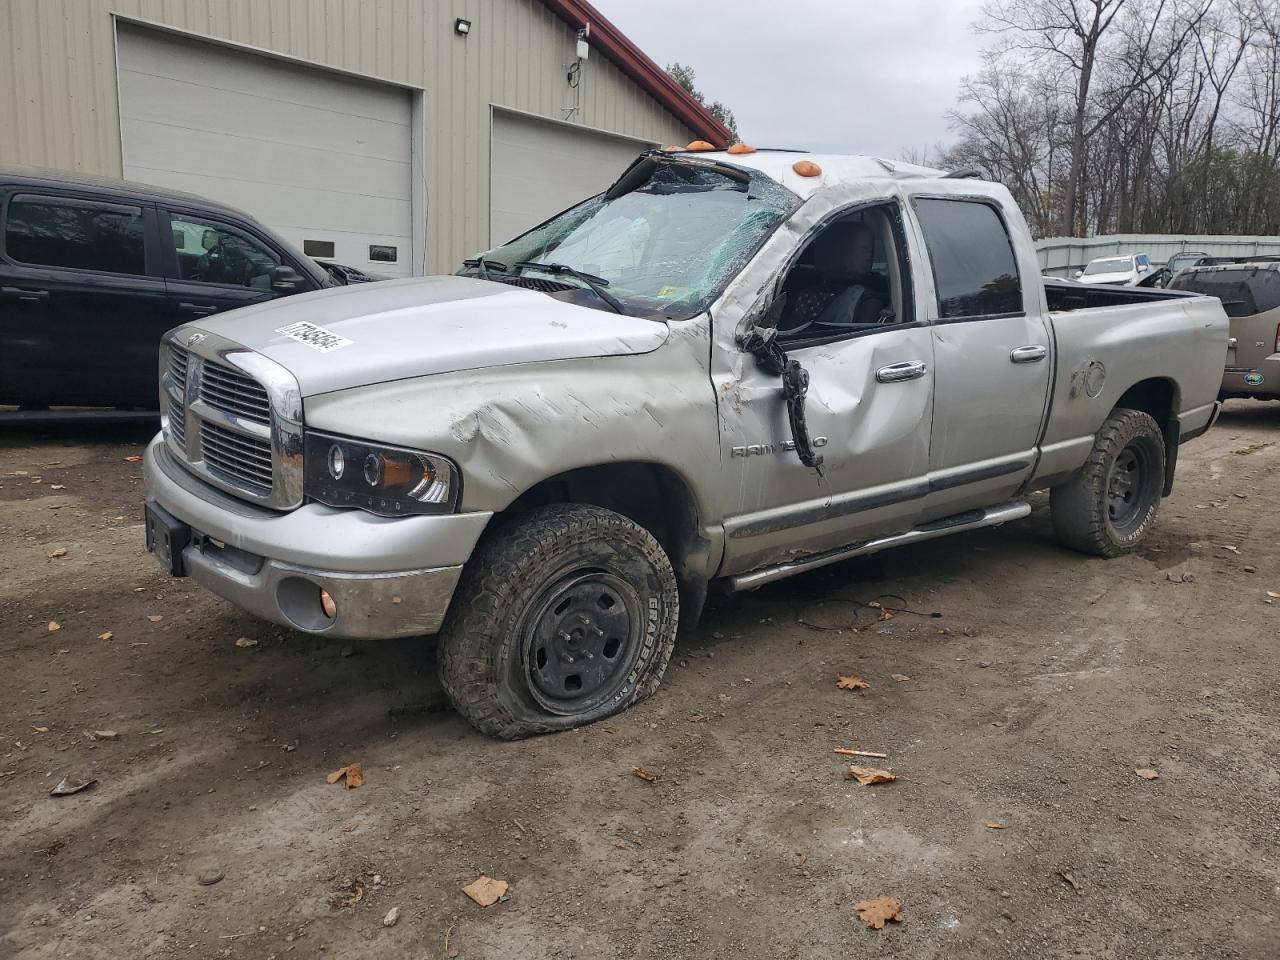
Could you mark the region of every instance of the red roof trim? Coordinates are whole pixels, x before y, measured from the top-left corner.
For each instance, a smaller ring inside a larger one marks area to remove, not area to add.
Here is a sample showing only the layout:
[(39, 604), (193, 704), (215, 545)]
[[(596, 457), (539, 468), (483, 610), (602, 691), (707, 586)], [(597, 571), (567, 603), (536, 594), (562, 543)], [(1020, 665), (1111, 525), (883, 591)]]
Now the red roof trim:
[(615, 63), (634, 81), (656, 99), (682, 123), (700, 137), (722, 148), (732, 141), (732, 133), (706, 109), (586, 0), (543, 0), (545, 5), (577, 31), (590, 23), (589, 43)]

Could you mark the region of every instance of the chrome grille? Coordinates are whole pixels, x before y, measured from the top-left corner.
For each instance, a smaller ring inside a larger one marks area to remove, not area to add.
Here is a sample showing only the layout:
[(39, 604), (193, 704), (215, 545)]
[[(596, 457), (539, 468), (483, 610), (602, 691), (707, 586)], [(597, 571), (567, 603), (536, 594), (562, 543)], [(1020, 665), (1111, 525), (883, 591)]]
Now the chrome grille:
[(278, 363), (212, 332), (186, 327), (171, 332), (165, 339), (161, 367), (161, 409), (164, 413), (167, 449), (186, 469), (208, 483), (237, 496), (279, 510), (293, 509), (303, 502), (303, 430), (302, 399), (296, 378)]
[(173, 438), (179, 446), (185, 447), (186, 440), (185, 435), (185, 414), (182, 402), (170, 396), (168, 400), (168, 426)]
[(245, 486), (260, 496), (270, 495), (273, 487), (272, 451), (270, 442), (235, 432), (206, 421), (200, 424), (200, 443), (203, 460), (210, 473), (228, 483)]
[(185, 384), (189, 362), (189, 354), (187, 350), (174, 344), (168, 344), (168, 372), (172, 382), (179, 385)]
[(270, 423), (271, 415), (270, 401), (266, 390), (253, 379), (233, 369), (207, 362), (202, 365), (198, 390), (199, 398), (215, 409), (265, 425)]

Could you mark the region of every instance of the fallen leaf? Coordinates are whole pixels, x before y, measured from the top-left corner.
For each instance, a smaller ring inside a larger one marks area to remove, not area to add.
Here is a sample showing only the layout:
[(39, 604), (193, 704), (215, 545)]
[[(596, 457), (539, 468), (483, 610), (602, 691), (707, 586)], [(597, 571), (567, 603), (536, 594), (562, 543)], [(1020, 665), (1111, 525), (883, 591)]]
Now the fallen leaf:
[(148, 731), (148, 735), (160, 735), (164, 733), (164, 728), (157, 728)]
[(113, 639), (113, 632), (108, 630), (98, 635), (97, 638), (102, 641), (108, 641)]
[(891, 921), (901, 923), (902, 919), (901, 911), (904, 903), (899, 899), (891, 896), (883, 896), (872, 900), (860, 901), (854, 904), (860, 919), (871, 929), (883, 929), (886, 922)]
[(851, 690), (866, 689), (870, 688), (870, 684), (862, 678), (856, 675), (844, 676), (838, 675), (837, 682), (838, 688)]
[(161, 622), (163, 619), (163, 615), (148, 615), (147, 618), (150, 622), (155, 623)]
[(33, 726), (33, 730), (38, 733), (48, 733), (50, 728), (43, 726)]
[(653, 771), (647, 770), (639, 766), (635, 766), (630, 770), (634, 776), (647, 782), (657, 782), (660, 778), (660, 773)]
[(508, 882), (483, 875), (476, 880), (462, 888), (464, 893), (481, 907), (489, 907), (507, 894), (508, 888)]
[(95, 730), (88, 733), (89, 739), (96, 741), (113, 741), (118, 739), (118, 733), (113, 730)]
[(1220, 549), (1226, 550), (1238, 555), (1240, 552), (1238, 547), (1231, 545), (1220, 545)]
[(1280, 599), (1280, 592), (1270, 591), (1266, 591), (1268, 597), (1275, 599)]
[(1134, 772), (1139, 777), (1145, 780), (1154, 780), (1159, 778), (1159, 773), (1155, 769), (1149, 768), (1137, 768)]
[(878, 618), (882, 622), (892, 619), (895, 615), (891, 609), (887, 608), (882, 608)]
[(337, 909), (354, 906), (363, 900), (366, 888), (366, 886), (361, 880), (356, 880), (350, 884), (348, 895), (344, 896), (340, 895), (331, 899), (330, 904), (332, 908)]
[(48, 553), (48, 558), (52, 559), (56, 558), (65, 557), (67, 554), (67, 548), (60, 547), (53, 550)]
[(848, 777), (856, 780), (863, 785), (871, 785), (895, 781), (897, 776), (886, 770), (856, 765), (850, 765), (848, 769)]
[(346, 777), (346, 789), (354, 789), (363, 785), (364, 779), (361, 763), (353, 763), (344, 766), (326, 775), (326, 780), (330, 785)]
[(907, 675), (895, 673), (890, 675), (892, 679), (898, 682), (907, 682), (911, 680), (911, 677)]
[(994, 821), (984, 821), (984, 827), (997, 830), (1007, 829), (1008, 825), (1002, 822)]
[(139, 455), (128, 455), (123, 458), (123, 462), (129, 463), (133, 463), (140, 462), (143, 458)]
[(97, 782), (96, 778), (83, 779), (73, 776), (66, 776), (50, 792), (50, 796), (67, 796), (75, 794), (87, 789)]
[(235, 646), (241, 648), (247, 648), (255, 646), (258, 644), (258, 640), (247, 637), (240, 637), (235, 642)]
[(62, 490), (66, 489), (65, 485), (61, 484), (54, 484), (49, 488), (52, 490)]
[(47, 625), (47, 632), (51, 633), (56, 632), (61, 629), (61, 625), (56, 621), (49, 621)]

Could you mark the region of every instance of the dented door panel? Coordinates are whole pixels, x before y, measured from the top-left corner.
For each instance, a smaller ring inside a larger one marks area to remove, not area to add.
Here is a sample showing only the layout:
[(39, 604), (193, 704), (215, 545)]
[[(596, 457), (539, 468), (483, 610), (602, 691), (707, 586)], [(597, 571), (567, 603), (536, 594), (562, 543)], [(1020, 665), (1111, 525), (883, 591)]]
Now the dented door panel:
[[(713, 308), (712, 377), (716, 390), (723, 462), (721, 493), (725, 516), (725, 560), (720, 574), (731, 574), (883, 534), (905, 531), (914, 525), (925, 493), (930, 428), (933, 411), (933, 362), (930, 330), (913, 316), (902, 326), (789, 352), (810, 374), (805, 416), (817, 452), (823, 456), (822, 472), (804, 466), (790, 445), (791, 431), (779, 378), (760, 369), (754, 357), (740, 346), (743, 335), (765, 316), (778, 283), (807, 237), (843, 210), (867, 203), (902, 201), (900, 189), (880, 183), (834, 188), (812, 198), (781, 226)], [(907, 281), (915, 288), (914, 308), (931, 285), (918, 269), (919, 258), (909, 251)], [(922, 364), (919, 375), (879, 382), (876, 372), (902, 364)]]

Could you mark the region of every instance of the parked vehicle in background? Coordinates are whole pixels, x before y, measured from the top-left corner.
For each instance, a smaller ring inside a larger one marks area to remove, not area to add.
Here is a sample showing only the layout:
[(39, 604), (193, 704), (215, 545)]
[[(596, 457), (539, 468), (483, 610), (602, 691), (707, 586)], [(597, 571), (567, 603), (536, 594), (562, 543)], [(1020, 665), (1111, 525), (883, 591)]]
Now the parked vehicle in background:
[(156, 346), (163, 332), (181, 323), (248, 305), (331, 286), (327, 272), (252, 217), (224, 205), (194, 195), (121, 181), (24, 168), (0, 167), (0, 403), (38, 410), (56, 406), (155, 409), (158, 386)]
[(1137, 254), (1128, 256), (1099, 258), (1090, 262), (1076, 277), (1081, 283), (1132, 286), (1140, 284), (1153, 273), (1153, 268), (1146, 254)]
[[(1027, 516), (1029, 491), (1050, 488), (1053, 525), (1064, 544), (1106, 557), (1136, 549), (1173, 484), (1178, 445), (1211, 427), (1228, 324), (1218, 301), (1183, 293), (1042, 281), (1029, 230), (1005, 187), (872, 158), (762, 152), (647, 152), (605, 192), (468, 261), (460, 276), (395, 281), (320, 293), (183, 324), (164, 338), (163, 429), (145, 451), (148, 545), (161, 564), (271, 621), (331, 637), (395, 637), (440, 632), (439, 675), (454, 706), (483, 732), (506, 738), (564, 729), (611, 715), (656, 690), (672, 652), (679, 621), (695, 622), (711, 584), (738, 592), (848, 558)], [(203, 384), (230, 388), (206, 400)]]
[(366, 272), (355, 267), (326, 260), (315, 259), (317, 263), (324, 269), (334, 284), (344, 286), (359, 283), (374, 282), (393, 278), (388, 276)]
[(1175, 254), (1169, 258), (1165, 265), (1171, 277), (1176, 276), (1179, 271), (1188, 267), (1201, 265), (1212, 262), (1213, 258), (1210, 254), (1203, 252), (1188, 251)]
[(1221, 396), (1227, 398), (1280, 399), (1280, 260), (1209, 265), (1185, 268), (1173, 280), (1169, 287), (1219, 298), (1229, 319), (1230, 326), (1226, 364), (1221, 386)]

